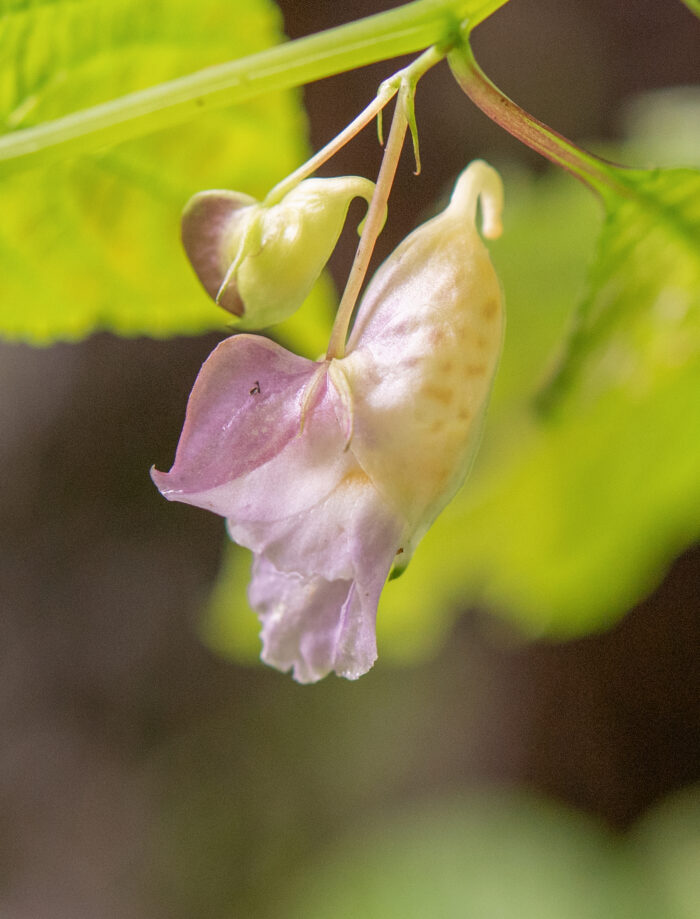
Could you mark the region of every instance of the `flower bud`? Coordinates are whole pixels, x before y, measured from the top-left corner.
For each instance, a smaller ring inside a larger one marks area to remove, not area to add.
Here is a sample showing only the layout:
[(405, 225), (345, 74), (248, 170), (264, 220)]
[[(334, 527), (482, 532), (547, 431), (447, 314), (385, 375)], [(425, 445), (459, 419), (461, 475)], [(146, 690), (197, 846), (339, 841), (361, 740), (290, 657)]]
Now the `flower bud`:
[(275, 205), (267, 206), (244, 194), (222, 190), (205, 191), (194, 196), (185, 208), (182, 221), (182, 238), (184, 247), (196, 273), (207, 292), (218, 304), (239, 318), (238, 328), (260, 328), (282, 321), (298, 309), (313, 287), (335, 246), (343, 226), (350, 202), (356, 197), (371, 198), (375, 186), (370, 180), (353, 176), (304, 180)]

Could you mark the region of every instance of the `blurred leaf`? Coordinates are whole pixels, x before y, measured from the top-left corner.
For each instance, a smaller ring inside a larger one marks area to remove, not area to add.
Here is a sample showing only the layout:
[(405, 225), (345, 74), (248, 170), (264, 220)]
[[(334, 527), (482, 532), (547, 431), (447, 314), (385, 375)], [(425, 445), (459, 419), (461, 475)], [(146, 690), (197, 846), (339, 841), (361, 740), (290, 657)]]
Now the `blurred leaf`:
[[(178, 236), (181, 207), (195, 191), (209, 187), (229, 187), (259, 196), (305, 158), (305, 123), (297, 93), (267, 95), (247, 105), (202, 115), (198, 121), (108, 149), (103, 154), (5, 178), (0, 185), (3, 219), (0, 229), (0, 335), (36, 343), (79, 338), (98, 328), (129, 335), (189, 333), (226, 326), (227, 317), (201, 290), (182, 253)], [(19, 0), (0, 4), (0, 123), (12, 130), (58, 116), (158, 82), (267, 47), (281, 39), (279, 11), (270, 0), (210, 0), (143, 3), (138, 0), (57, 0), (48, 4)]]
[(637, 857), (641, 860), (646, 880), (660, 891), (661, 903), (660, 914), (666, 919), (696, 919), (700, 914), (700, 785), (683, 790), (672, 797), (663, 801), (646, 814), (635, 831), (632, 840)]
[(590, 277), (590, 291), (578, 311), (577, 320), (560, 368), (540, 399), (547, 406), (573, 387), (578, 389), (577, 397), (589, 402), (614, 389), (637, 390), (651, 388), (657, 377), (697, 359), (700, 340), (700, 172), (689, 169), (616, 171), (623, 186), (620, 194), (608, 193), (606, 203), (607, 214)]
[(700, 108), (700, 84), (669, 87), (652, 91), (634, 99), (626, 106), (622, 120), (623, 133), (634, 138), (634, 144), (629, 150), (629, 155), (634, 158), (634, 164), (640, 167), (672, 167), (680, 165), (700, 167), (700, 125), (698, 119)]
[(232, 658), (241, 663), (255, 663), (260, 655), (259, 622), (247, 601), (247, 586), (249, 578), (252, 553), (230, 542), (226, 547), (218, 577), (207, 604), (207, 611), (200, 624), (199, 634), (205, 644), (218, 653)]
[(285, 917), (311, 919), (332, 916), (338, 919), (423, 919), (428, 916), (443, 919), (650, 919), (659, 919), (653, 903), (638, 894), (639, 878), (617, 843), (593, 823), (580, 816), (527, 796), (483, 791), (479, 794), (426, 803), (383, 821), (382, 826), (360, 826), (355, 834), (327, 852), (308, 869)]

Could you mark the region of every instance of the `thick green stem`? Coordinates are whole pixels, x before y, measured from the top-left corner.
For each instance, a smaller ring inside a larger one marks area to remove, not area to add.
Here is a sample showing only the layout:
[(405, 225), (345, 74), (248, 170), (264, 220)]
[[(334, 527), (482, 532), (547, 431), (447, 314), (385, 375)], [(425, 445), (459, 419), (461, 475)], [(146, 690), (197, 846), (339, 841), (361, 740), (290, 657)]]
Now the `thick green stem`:
[(482, 71), (475, 59), (467, 41), (453, 49), (448, 56), (451, 69), (459, 85), (471, 100), (490, 118), (518, 139), (556, 164), (566, 169), (604, 197), (609, 190), (624, 194), (625, 190), (617, 178), (618, 167), (588, 153), (528, 113), (500, 91)]
[(378, 61), (417, 51), (452, 38), (460, 25), (468, 31), (504, 4), (508, 0), (415, 0), (398, 8), (304, 38), (282, 44), (238, 60), (219, 65), (32, 127), (0, 136), (0, 174), (18, 168), (25, 168), (79, 153), (85, 153), (189, 120), (203, 111), (249, 100), (263, 93), (287, 89)]

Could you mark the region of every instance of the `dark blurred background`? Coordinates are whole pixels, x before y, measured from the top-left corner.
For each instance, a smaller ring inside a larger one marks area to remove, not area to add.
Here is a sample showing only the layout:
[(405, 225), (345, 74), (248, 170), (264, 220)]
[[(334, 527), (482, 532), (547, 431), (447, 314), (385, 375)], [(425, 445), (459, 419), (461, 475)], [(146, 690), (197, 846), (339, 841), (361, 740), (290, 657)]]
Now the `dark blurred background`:
[[(8, 919), (165, 919), (277, 915), (271, 886), (353, 825), (420, 797), (487, 782), (528, 787), (597, 816), (616, 831), (628, 827), (652, 802), (700, 778), (698, 551), (680, 557), (658, 590), (609, 632), (566, 643), (524, 643), (477, 610), (467, 610), (439, 658), (410, 669), (382, 663), (355, 685), (332, 678), (310, 688), (268, 669), (240, 667), (207, 652), (196, 636), (196, 618), (216, 574), (223, 543), (222, 522), (202, 511), (162, 501), (147, 475), (151, 463), (166, 469), (176, 444), (191, 382), (220, 335), (160, 342), (98, 335), (81, 344), (37, 350), (14, 344), (0, 347), (1, 493), (0, 748), (0, 914)], [(474, 34), (474, 49), (485, 71), (524, 107), (571, 138), (617, 139), (623, 100), (648, 89), (698, 81), (698, 28), (682, 4), (655, 0), (513, 0)], [(426, 76), (417, 99), (424, 171), (417, 181), (405, 157), (393, 194), (393, 218), (378, 247), (381, 258), (413, 227), (427, 205), (471, 157), (510, 159), (540, 170), (543, 164), (474, 109), (442, 67)], [(306, 87), (312, 145), (317, 149), (349, 121), (397, 64), (389, 62)], [(398, 4), (365, 0), (350, 5), (282, 0), (287, 34), (293, 38)], [(332, 171), (374, 174), (380, 152), (370, 130), (339, 154)], [(331, 265), (340, 284), (351, 256), (349, 235)]]

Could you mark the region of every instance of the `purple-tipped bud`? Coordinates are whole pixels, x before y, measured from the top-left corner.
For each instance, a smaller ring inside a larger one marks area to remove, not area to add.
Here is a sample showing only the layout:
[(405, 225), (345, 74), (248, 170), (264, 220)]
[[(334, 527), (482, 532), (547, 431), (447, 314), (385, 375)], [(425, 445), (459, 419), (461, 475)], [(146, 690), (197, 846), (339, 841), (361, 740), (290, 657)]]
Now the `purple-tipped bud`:
[(182, 238), (185, 249), (195, 271), (207, 292), (218, 304), (239, 318), (240, 329), (262, 328), (284, 320), (300, 307), (318, 278), (335, 246), (353, 197), (362, 197), (369, 201), (374, 189), (372, 182), (359, 176), (304, 180), (276, 204), (268, 206), (246, 195), (228, 191), (205, 191), (194, 196), (185, 208), (182, 220)]

